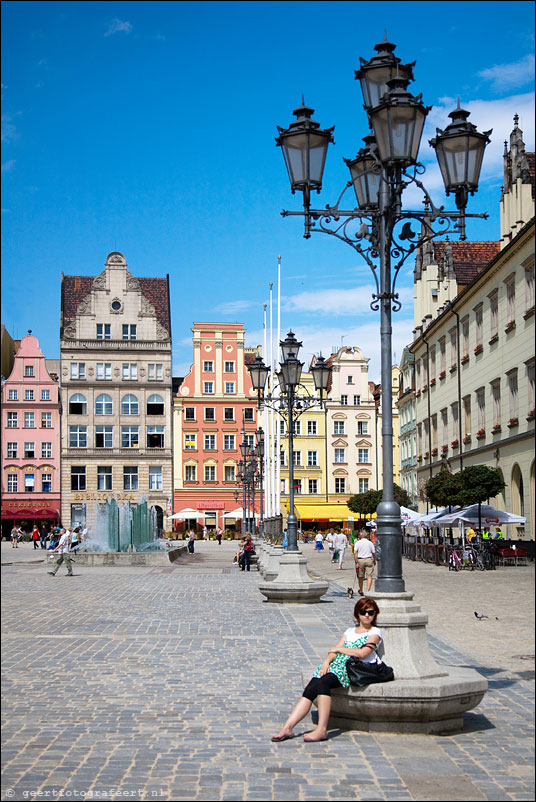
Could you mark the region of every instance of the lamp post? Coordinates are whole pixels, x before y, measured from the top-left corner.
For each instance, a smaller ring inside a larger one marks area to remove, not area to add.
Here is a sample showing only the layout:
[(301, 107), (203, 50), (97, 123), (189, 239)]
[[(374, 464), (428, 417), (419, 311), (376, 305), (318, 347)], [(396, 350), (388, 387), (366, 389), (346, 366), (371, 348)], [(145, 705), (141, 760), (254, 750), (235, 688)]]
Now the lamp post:
[[(379, 600), (384, 646), (398, 681), (367, 688), (367, 694), (333, 694), (330, 724), (360, 729), (364, 721), (381, 730), (431, 733), (451, 731), (462, 728), (462, 713), (477, 706), (487, 689), (487, 681), (473, 669), (439, 666), (430, 653), (425, 631), (427, 619), (404, 586), (402, 575), (402, 534), (400, 509), (393, 496), (392, 347), (391, 313), (401, 308), (395, 288), (397, 276), (406, 259), (425, 242), (452, 231), (465, 240), (465, 217), (488, 217), (484, 214), (466, 215), (468, 196), (477, 190), (482, 159), (491, 131), (480, 133), (467, 121), (468, 113), (459, 107), (450, 115), (453, 122), (430, 142), (436, 151), (447, 194), (455, 193), (457, 211), (448, 212), (436, 207), (419, 177), (425, 168), (417, 161), (422, 130), (429, 108), (406, 90), (413, 77), (413, 64), (403, 65), (393, 52), (396, 47), (386, 41), (376, 46), (377, 55), (362, 64), (355, 77), (360, 80), (371, 133), (353, 160), (346, 160), (351, 176), (335, 205), (317, 211), (310, 206), (310, 189), (321, 190), (323, 169), (333, 129), (322, 129), (310, 119), (313, 111), (302, 106), (295, 113), (298, 119), (286, 130), (279, 128), (278, 144), (283, 150), (293, 194), (297, 188), (303, 192), (303, 211), (283, 211), (281, 215), (301, 215), (305, 221), (305, 239), (315, 232), (329, 233), (354, 248), (370, 267), (376, 285), (370, 308), (380, 313), (382, 405), (383, 495), (377, 510), (379, 568), (373, 596)], [(403, 210), (403, 190), (412, 185), (418, 187), (424, 195), (424, 210)], [(345, 191), (354, 186), (358, 207), (347, 210), (339, 208)], [(420, 221), (420, 232), (412, 231), (412, 221)]]
[(264, 432), (261, 426), (255, 433), (257, 442), (255, 450), (259, 465), (260, 498), (259, 534), (262, 539), (264, 536), (264, 504), (263, 481), (263, 473), (265, 449)]
[[(335, 205), (321, 210), (310, 209), (311, 189), (320, 192), (327, 151), (334, 128), (324, 130), (310, 118), (314, 111), (303, 105), (293, 113), (298, 119), (286, 129), (280, 129), (275, 143), (282, 148), (293, 194), (297, 189), (303, 192), (303, 211), (282, 211), (283, 216), (299, 215), (305, 218), (305, 239), (315, 232), (327, 233), (349, 244), (369, 264), (377, 288), (370, 307), (380, 313), (382, 405), (383, 496), (377, 510), (377, 528), (381, 557), (375, 589), (384, 592), (404, 592), (402, 573), (402, 534), (399, 505), (394, 501), (393, 486), (392, 355), (391, 313), (401, 308), (395, 288), (399, 271), (406, 260), (421, 244), (452, 230), (465, 240), (465, 217), (487, 218), (486, 214), (466, 214), (467, 197), (477, 190), (483, 156), (491, 131), (480, 133), (467, 120), (469, 112), (458, 107), (450, 116), (453, 122), (430, 142), (437, 155), (447, 194), (455, 193), (457, 212), (447, 212), (435, 205), (419, 178), (424, 169), (417, 159), (425, 120), (430, 108), (423, 105), (420, 96), (415, 97), (406, 89), (413, 76), (413, 64), (402, 65), (394, 53), (395, 45), (385, 41), (375, 46), (377, 54), (368, 61), (362, 60), (355, 76), (361, 83), (365, 107), (371, 131), (353, 160), (345, 160), (351, 176)], [(404, 190), (413, 183), (424, 193), (424, 211), (404, 210), (401, 203)], [(350, 210), (339, 208), (344, 194), (353, 185), (358, 206)], [(420, 222), (420, 233), (411, 229), (412, 220)]]

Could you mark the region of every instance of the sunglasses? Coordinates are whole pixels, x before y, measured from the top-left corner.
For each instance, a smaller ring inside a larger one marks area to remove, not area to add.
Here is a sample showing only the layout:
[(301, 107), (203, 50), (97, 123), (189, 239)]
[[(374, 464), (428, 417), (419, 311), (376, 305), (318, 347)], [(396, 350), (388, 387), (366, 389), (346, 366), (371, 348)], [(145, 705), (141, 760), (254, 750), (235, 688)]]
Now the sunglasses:
[(364, 616), (374, 616), (376, 613), (376, 611), (372, 609), (368, 609), (366, 610), (361, 610), (359, 611), (359, 615)]

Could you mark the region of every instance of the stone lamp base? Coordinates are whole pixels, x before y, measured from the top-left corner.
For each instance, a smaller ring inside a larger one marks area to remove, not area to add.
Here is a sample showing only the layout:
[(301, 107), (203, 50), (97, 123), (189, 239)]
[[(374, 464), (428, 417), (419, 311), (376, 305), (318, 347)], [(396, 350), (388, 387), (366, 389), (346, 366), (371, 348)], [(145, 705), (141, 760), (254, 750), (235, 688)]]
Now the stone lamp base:
[(289, 603), (317, 603), (327, 591), (329, 586), (328, 582), (322, 581), (313, 581), (307, 572), (307, 560), (300, 551), (296, 552), (283, 552), (279, 560), (279, 570), (276, 577), (271, 581), (260, 583), (259, 588), (261, 594), (265, 596), (268, 602)]

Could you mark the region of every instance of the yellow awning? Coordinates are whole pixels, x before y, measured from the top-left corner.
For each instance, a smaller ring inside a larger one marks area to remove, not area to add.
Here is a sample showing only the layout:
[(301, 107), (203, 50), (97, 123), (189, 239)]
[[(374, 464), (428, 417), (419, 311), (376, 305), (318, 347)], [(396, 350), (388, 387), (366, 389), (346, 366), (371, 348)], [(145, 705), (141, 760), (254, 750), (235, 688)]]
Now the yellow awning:
[(329, 502), (318, 502), (313, 504), (301, 503), (294, 503), (297, 513), (301, 519), (310, 520), (320, 520), (343, 521), (349, 518), (355, 519), (356, 514), (351, 511), (345, 503)]

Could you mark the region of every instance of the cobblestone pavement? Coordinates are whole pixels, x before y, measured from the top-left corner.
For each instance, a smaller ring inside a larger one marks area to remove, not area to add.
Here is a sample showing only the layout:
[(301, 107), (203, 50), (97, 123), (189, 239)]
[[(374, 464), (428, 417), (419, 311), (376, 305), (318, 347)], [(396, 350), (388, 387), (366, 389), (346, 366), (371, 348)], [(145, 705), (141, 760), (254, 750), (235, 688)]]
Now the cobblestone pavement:
[[(56, 577), (47, 576), (42, 554), (26, 544), (15, 550), (2, 543), (3, 635), (3, 753), (2, 799), (383, 800), (534, 800), (533, 706), (534, 688), (534, 567), (502, 568), (493, 573), (449, 574), (448, 569), (403, 561), (406, 584), (430, 616), (429, 637), (434, 656), (444, 664), (473, 666), (488, 678), (490, 688), (479, 708), (466, 715), (464, 732), (448, 736), (379, 735), (333, 730), (327, 743), (305, 744), (300, 737), (277, 745), (269, 741), (302, 691), (302, 680), (318, 662), (320, 644), (328, 631), (336, 638), (350, 624), (353, 605), (345, 592), (354, 572), (333, 570), (326, 552), (315, 554), (309, 545), (303, 547), (313, 573), (331, 580), (324, 602), (315, 606), (267, 604), (257, 589), (259, 574), (239, 572), (231, 563), (234, 544), (198, 543), (196, 554), (168, 567), (116, 568), (75, 567), (75, 577), (66, 578), (63, 565)], [(474, 618), (473, 609), (491, 616), (479, 622)], [(296, 731), (305, 733), (312, 725), (306, 720)]]

